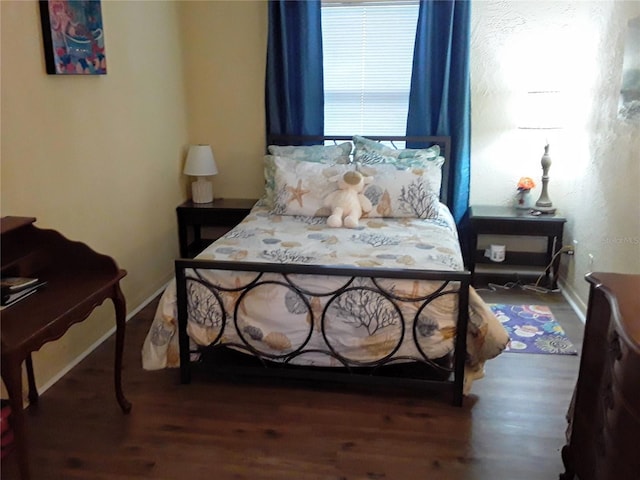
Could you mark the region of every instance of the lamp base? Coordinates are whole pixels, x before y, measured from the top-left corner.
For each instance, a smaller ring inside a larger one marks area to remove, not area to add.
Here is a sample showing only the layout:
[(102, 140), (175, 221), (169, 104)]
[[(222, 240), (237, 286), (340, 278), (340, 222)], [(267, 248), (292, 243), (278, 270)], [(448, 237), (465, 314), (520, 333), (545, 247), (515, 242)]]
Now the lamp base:
[(553, 207), (547, 207), (537, 206), (537, 205), (532, 207), (532, 210), (541, 214), (548, 214), (550, 215), (555, 214), (557, 208)]
[(198, 180), (192, 183), (192, 203), (209, 203), (213, 202), (213, 191), (211, 182), (202, 178), (198, 178)]
[(555, 214), (556, 208), (552, 206), (552, 203), (547, 193), (549, 178), (548, 172), (551, 165), (551, 159), (549, 153), (549, 144), (547, 143), (544, 149), (544, 153), (541, 159), (541, 164), (543, 172), (542, 179), (542, 190), (539, 198), (533, 208), (535, 212), (539, 212), (539, 214)]

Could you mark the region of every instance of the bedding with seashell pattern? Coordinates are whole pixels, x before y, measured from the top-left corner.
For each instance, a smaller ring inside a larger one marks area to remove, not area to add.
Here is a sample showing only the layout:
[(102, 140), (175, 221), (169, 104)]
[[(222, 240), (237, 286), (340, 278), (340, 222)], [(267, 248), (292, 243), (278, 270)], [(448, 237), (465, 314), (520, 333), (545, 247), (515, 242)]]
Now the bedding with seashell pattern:
[[(237, 311), (233, 308), (240, 295), (239, 290), (225, 292), (219, 302), (201, 282), (189, 283), (189, 310), (187, 330), (192, 344), (205, 346), (214, 342), (237, 345), (244, 342), (274, 358), (284, 356), (305, 342), (310, 352), (295, 358), (290, 363), (319, 366), (341, 366), (335, 357), (312, 352), (326, 346), (324, 336), (338, 356), (357, 362), (366, 363), (386, 355), (394, 348), (399, 335), (403, 338), (396, 353), (400, 356), (417, 357), (419, 348), (429, 358), (437, 359), (453, 351), (458, 306), (452, 295), (443, 295), (430, 302), (419, 314), (417, 329), (410, 331), (407, 320), (415, 317), (420, 304), (417, 300), (435, 291), (439, 284), (432, 281), (400, 279), (381, 279), (376, 282), (384, 291), (407, 300), (393, 304), (386, 297), (369, 288), (370, 278), (355, 278), (348, 292), (333, 297), (328, 294), (345, 287), (346, 277), (322, 275), (290, 275), (290, 281), (306, 293), (302, 296), (278, 282), (268, 283), (270, 273), (265, 275), (266, 282), (244, 295)], [(274, 215), (259, 202), (241, 223), (202, 252), (197, 258), (257, 262), (458, 271), (464, 269), (456, 227), (449, 210), (442, 203), (435, 218), (362, 218), (357, 229), (329, 228), (324, 217)], [(469, 291), (469, 314), (464, 392), (468, 393), (473, 380), (483, 376), (485, 361), (502, 353), (508, 341), (507, 333), (488, 307), (471, 287)], [(143, 367), (148, 370), (179, 366), (176, 289), (175, 280), (164, 291), (142, 350)], [(250, 283), (256, 273), (218, 270), (199, 270), (193, 273), (202, 280), (233, 290)], [(323, 327), (309, 319), (319, 318), (327, 310)]]

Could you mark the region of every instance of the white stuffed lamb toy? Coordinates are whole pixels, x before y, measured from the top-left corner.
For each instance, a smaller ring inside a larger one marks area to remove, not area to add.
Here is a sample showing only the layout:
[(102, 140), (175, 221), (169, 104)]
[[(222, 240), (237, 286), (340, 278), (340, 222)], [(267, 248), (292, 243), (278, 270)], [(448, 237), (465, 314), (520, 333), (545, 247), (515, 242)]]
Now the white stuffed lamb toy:
[(327, 220), (328, 226), (336, 228), (343, 226), (350, 228), (354, 228), (358, 226), (358, 222), (362, 214), (372, 210), (372, 204), (362, 193), (366, 185), (372, 182), (373, 177), (368, 176), (364, 176), (360, 173), (355, 171), (350, 171), (341, 176), (334, 177), (332, 180), (338, 180), (338, 189), (325, 197), (324, 205), (331, 208), (331, 214)]

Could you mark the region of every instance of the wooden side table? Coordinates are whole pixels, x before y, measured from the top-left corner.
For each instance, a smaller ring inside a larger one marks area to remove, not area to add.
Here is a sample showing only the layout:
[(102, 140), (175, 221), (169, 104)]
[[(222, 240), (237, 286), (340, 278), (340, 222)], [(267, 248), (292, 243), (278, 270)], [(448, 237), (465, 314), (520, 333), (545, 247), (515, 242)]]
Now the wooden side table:
[[(546, 280), (546, 285), (553, 289), (557, 288), (557, 280), (560, 261), (560, 255), (554, 256), (562, 247), (565, 218), (558, 215), (531, 215), (527, 210), (519, 210), (514, 207), (474, 205), (470, 207), (468, 218), (470, 229), (469, 239), (468, 266), (470, 270), (474, 275), (474, 284), (483, 283), (479, 280), (495, 281), (515, 279), (528, 275), (537, 276), (544, 272)], [(492, 262), (484, 256), (484, 250), (478, 249), (478, 237), (481, 234), (528, 236), (547, 237), (547, 247), (546, 252), (513, 251), (507, 250), (504, 262)], [(535, 267), (528, 271), (524, 267)]]
[[(180, 253), (181, 258), (193, 258), (211, 243), (226, 233), (243, 220), (248, 214), (257, 201), (256, 199), (215, 199), (212, 203), (195, 204), (190, 200), (183, 203), (176, 208), (177, 215)], [(202, 226), (211, 227), (208, 238), (202, 236)]]
[(26, 363), (30, 402), (35, 405), (39, 399), (35, 383), (31, 353), (38, 350), (46, 343), (60, 338), (74, 324), (85, 320), (97, 306), (109, 298), (114, 303), (116, 322), (115, 385), (116, 398), (123, 412), (129, 413), (131, 405), (123, 394), (121, 383), (121, 372), (126, 320), (126, 302), (118, 282), (126, 275), (126, 271), (119, 268), (111, 257), (96, 253), (83, 243), (70, 241), (56, 231), (39, 229), (34, 226), (35, 218), (17, 217), (3, 217), (1, 223), (1, 268), (3, 276), (15, 276), (36, 277), (47, 282), (45, 287), (21, 301), (3, 309), (1, 313), (1, 375), (8, 393), (12, 412), (12, 425), (21, 476), (23, 480), (29, 479), (27, 443), (22, 398), (22, 362)]

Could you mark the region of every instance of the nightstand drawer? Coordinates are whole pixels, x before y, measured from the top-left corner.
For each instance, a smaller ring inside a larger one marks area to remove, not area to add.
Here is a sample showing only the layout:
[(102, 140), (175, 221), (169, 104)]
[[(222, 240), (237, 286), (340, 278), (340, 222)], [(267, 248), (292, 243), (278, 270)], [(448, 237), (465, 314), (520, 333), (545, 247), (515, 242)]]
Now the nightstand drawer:
[(241, 222), (246, 216), (250, 210), (244, 209), (233, 209), (229, 210), (215, 209), (204, 209), (198, 208), (185, 214), (189, 222), (193, 224), (199, 224), (202, 226), (234, 226)]
[(210, 203), (198, 204), (188, 201), (177, 207), (179, 241), (181, 258), (193, 258), (211, 243), (222, 236), (243, 220), (258, 200), (252, 199), (216, 199)]
[(563, 228), (563, 223), (547, 222), (534, 222), (526, 220), (522, 217), (513, 220), (493, 219), (487, 219), (480, 217), (475, 217), (470, 219), (471, 224), (478, 234), (511, 235), (531, 236), (556, 235), (562, 232)]
[[(465, 249), (467, 266), (475, 276), (473, 281), (476, 286), (493, 281), (503, 283), (507, 281), (534, 280), (542, 274), (547, 277), (547, 285), (553, 288), (557, 288), (557, 278), (560, 256), (555, 254), (562, 248), (563, 229), (566, 219), (556, 215), (531, 215), (525, 210), (502, 206), (481, 206), (470, 206), (468, 215), (469, 233)], [(484, 256), (484, 250), (479, 248), (478, 235), (526, 236), (531, 237), (546, 237), (546, 252), (506, 250), (504, 262), (493, 262)]]

